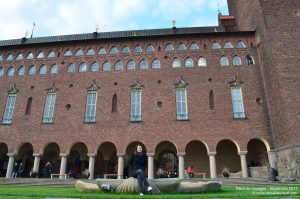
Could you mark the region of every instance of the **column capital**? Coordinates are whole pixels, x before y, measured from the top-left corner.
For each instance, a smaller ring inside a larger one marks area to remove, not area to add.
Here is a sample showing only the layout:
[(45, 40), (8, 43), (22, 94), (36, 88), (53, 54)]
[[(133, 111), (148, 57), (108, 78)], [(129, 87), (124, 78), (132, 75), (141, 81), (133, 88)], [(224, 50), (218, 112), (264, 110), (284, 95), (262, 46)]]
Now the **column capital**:
[(95, 157), (97, 155), (94, 153), (87, 153), (87, 156), (90, 157)]
[(70, 155), (65, 153), (60, 153), (59, 156), (64, 157), (68, 157)]
[(266, 152), (270, 153), (276, 153), (278, 151), (276, 149), (272, 149)]
[(207, 152), (208, 156), (214, 156), (218, 153), (216, 152), (208, 152), (208, 154)]
[(14, 153), (13, 153), (7, 153), (7, 156), (12, 157), (14, 157), (18, 155)]
[(33, 153), (34, 158), (35, 157), (39, 157), (43, 155), (39, 153), (38, 153)]
[(238, 154), (241, 155), (245, 155), (249, 152), (247, 151), (239, 151)]
[(124, 157), (125, 155), (125, 153), (117, 153), (117, 155), (116, 153), (117, 157)]
[(155, 153), (147, 153), (147, 156), (150, 157), (154, 157), (155, 155)]
[(185, 156), (187, 154), (184, 152), (178, 152), (177, 155), (180, 156)]

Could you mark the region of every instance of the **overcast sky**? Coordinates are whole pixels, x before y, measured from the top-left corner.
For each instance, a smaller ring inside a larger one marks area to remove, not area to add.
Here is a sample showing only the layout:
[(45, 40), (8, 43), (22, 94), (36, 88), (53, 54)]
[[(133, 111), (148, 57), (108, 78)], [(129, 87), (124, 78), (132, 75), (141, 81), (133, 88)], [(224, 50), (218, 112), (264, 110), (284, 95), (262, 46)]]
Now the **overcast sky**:
[(25, 36), (25, 32), (28, 31), (28, 37), (30, 37), (34, 21), (36, 25), (33, 36), (35, 37), (85, 33), (94, 32), (98, 24), (100, 32), (145, 29), (168, 28), (172, 27), (172, 20), (176, 20), (176, 27), (212, 26), (217, 25), (217, 20), (218, 6), (222, 14), (228, 14), (226, 0), (0, 0), (0, 40), (21, 38)]

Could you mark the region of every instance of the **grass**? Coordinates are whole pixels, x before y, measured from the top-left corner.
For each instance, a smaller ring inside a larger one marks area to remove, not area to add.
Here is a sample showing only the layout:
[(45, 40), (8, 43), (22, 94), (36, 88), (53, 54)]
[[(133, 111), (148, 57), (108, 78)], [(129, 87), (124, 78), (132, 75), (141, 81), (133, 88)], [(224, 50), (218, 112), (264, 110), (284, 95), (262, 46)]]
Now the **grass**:
[(24, 199), (31, 198), (36, 199), (56, 197), (65, 198), (78, 198), (91, 199), (102, 198), (115, 199), (148, 198), (153, 198), (165, 199), (169, 198), (173, 199), (196, 198), (262, 198), (277, 198), (285, 196), (288, 196), (288, 198), (299, 198), (300, 194), (300, 185), (278, 185), (256, 186), (251, 185), (229, 186), (222, 186), (222, 189), (218, 192), (190, 193), (192, 194), (165, 193), (158, 195), (150, 195), (140, 196), (136, 194), (130, 193), (123, 194), (115, 193), (100, 192), (96, 193), (81, 193), (74, 189), (76, 188), (68, 187), (63, 188), (61, 187), (47, 187), (29, 186), (25, 187), (21, 186), (6, 185), (4, 186), (0, 186), (0, 198), (11, 199)]

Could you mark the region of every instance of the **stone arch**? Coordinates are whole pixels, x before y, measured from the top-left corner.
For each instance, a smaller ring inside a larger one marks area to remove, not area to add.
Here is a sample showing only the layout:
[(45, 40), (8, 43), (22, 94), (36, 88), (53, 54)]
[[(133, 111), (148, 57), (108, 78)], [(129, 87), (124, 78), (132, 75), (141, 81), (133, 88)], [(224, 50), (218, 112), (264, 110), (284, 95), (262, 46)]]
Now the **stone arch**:
[(59, 173), (60, 169), (60, 162), (61, 164), (60, 155), (60, 148), (58, 144), (54, 142), (48, 142), (48, 143), (43, 145), (41, 148), (40, 153), (41, 155), (39, 172), (42, 172), (47, 162), (49, 162), (52, 164), (53, 168), (53, 173)]
[(104, 174), (109, 173), (107, 174), (117, 173), (118, 158), (117, 157), (117, 149), (115, 145), (111, 142), (107, 141), (106, 142), (102, 142), (98, 147), (95, 156), (95, 166), (94, 173), (95, 177), (104, 177)]
[(80, 178), (82, 172), (86, 169), (88, 169), (88, 164), (89, 160), (87, 155), (88, 151), (87, 145), (82, 142), (77, 142), (73, 144), (72, 144), (70, 148), (68, 149), (67, 154), (69, 155), (67, 159), (67, 171), (70, 171), (71, 169), (72, 177), (76, 178)]
[(8, 151), (8, 147), (5, 143), (1, 143), (0, 141), (0, 177), (5, 177), (5, 175), (7, 171), (7, 169), (9, 158), (7, 155)]
[(15, 152), (14, 153), (16, 154), (15, 161), (16, 162), (20, 164), (21, 163), (25, 164), (24, 165), (24, 171), (22, 175), (21, 173), (21, 177), (29, 177), (30, 170), (32, 170), (34, 162), (34, 158), (33, 155), (34, 149), (32, 144), (27, 142), (24, 142), (20, 144), (15, 148)]
[(247, 157), (247, 165), (251, 167), (267, 166), (268, 162), (268, 152), (267, 154), (268, 148), (268, 144), (264, 144), (266, 143), (262, 139), (256, 138), (250, 139), (247, 145), (247, 152), (248, 150)]

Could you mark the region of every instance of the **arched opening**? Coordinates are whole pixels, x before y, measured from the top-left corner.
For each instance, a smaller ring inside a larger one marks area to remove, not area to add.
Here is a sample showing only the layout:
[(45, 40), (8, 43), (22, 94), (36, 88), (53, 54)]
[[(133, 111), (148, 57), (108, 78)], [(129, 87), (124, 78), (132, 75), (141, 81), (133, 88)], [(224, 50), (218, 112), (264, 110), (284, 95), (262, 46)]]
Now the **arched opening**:
[[(147, 150), (144, 144), (138, 141), (134, 141), (136, 142), (132, 142), (127, 146), (126, 151), (125, 157), (124, 174), (124, 178), (130, 177), (132, 176), (131, 172), (131, 168), (130, 167), (129, 162), (136, 149), (137, 144), (138, 145), (141, 145), (144, 153), (147, 153)], [(144, 173), (147, 175), (147, 172)]]
[[(221, 174), (224, 169), (228, 169), (232, 175), (233, 174), (241, 171), (241, 165), (240, 158), (238, 154), (238, 150), (236, 145), (230, 140), (223, 140), (218, 143), (217, 148), (216, 162), (217, 168), (217, 174)], [(238, 174), (237, 174), (238, 176), (240, 175)]]
[(116, 148), (114, 144), (110, 142), (104, 142), (106, 143), (102, 143), (98, 149), (95, 159), (95, 161), (94, 176), (97, 178), (103, 178), (104, 176), (104, 174), (117, 174), (118, 159), (116, 154), (117, 152)]
[(19, 167), (22, 167), (20, 166), (22, 163), (24, 170), (19, 173), (19, 177), (29, 177), (30, 171), (32, 170), (34, 162), (33, 153), (33, 148), (31, 144), (29, 143), (24, 143), (19, 149), (17, 156), (15, 158), (15, 162), (19, 164)]
[(116, 92), (113, 96), (112, 101), (112, 113), (113, 113), (117, 112), (117, 97)]
[(7, 170), (7, 169), (9, 158), (7, 155), (8, 151), (8, 148), (6, 144), (4, 143), (0, 143), (0, 177), (5, 177)]
[[(60, 149), (57, 143), (49, 143), (45, 148), (43, 152), (43, 155), (41, 159), (39, 171), (39, 176), (43, 176), (46, 177), (44, 171), (44, 169), (48, 161), (52, 166), (52, 173), (59, 173), (60, 169), (60, 165), (61, 161), (59, 156), (60, 152)], [(42, 174), (44, 175), (41, 175)]]
[(214, 98), (214, 94), (212, 90), (211, 90), (209, 94), (209, 100), (210, 106), (210, 110), (213, 110), (215, 106)]
[(31, 111), (32, 101), (32, 97), (29, 97), (27, 103), (26, 108), (25, 115), (29, 115)]
[[(185, 159), (185, 167), (192, 166), (195, 168), (195, 172), (198, 173), (206, 173), (206, 176), (209, 176), (210, 172), (209, 161), (208, 152), (206, 147), (202, 142), (198, 141), (190, 141), (186, 147), (185, 152), (186, 152)], [(201, 177), (196, 175), (195, 177)]]
[(168, 141), (163, 141), (157, 145), (155, 150), (154, 165), (154, 173), (156, 178), (178, 177), (178, 163), (177, 150), (174, 144)]
[(88, 170), (88, 163), (89, 163), (87, 155), (88, 150), (85, 144), (81, 142), (74, 144), (71, 149), (69, 155), (67, 162), (67, 168), (68, 174), (71, 174), (71, 177), (76, 178), (82, 178), (82, 172)]

